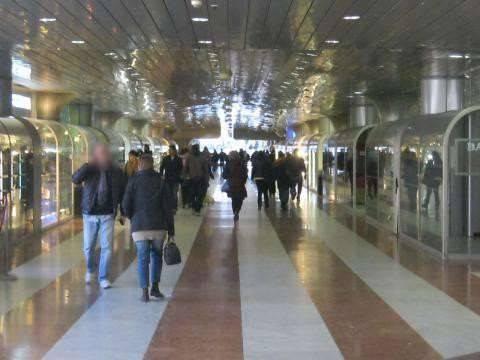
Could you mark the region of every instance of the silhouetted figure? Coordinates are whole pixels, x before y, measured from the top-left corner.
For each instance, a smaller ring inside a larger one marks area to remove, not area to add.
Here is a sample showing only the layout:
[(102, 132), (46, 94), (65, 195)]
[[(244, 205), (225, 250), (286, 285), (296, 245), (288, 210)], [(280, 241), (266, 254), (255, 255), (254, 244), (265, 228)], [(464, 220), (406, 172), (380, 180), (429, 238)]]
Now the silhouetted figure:
[(238, 152), (232, 151), (229, 156), (229, 160), (224, 170), (223, 176), (228, 182), (228, 188), (227, 195), (232, 201), (232, 209), (234, 216), (234, 220), (235, 222), (239, 220), (239, 214), (243, 204), (244, 199), (247, 197), (247, 192), (245, 186), (248, 176), (248, 171), (244, 161)]
[(204, 199), (209, 185), (209, 179), (211, 175), (208, 161), (206, 156), (200, 152), (198, 144), (192, 145), (190, 153), (186, 156), (185, 173), (190, 182), (190, 191), (192, 208), (195, 214), (199, 215), (202, 208)]
[(182, 172), (183, 166), (182, 159), (178, 155), (177, 150), (175, 145), (169, 145), (169, 152), (167, 156), (163, 158), (160, 168), (160, 173), (164, 178), (173, 194), (174, 206), (175, 212), (178, 207), (178, 192), (181, 181)]
[(291, 183), (291, 178), (289, 174), (287, 160), (283, 152), (278, 152), (278, 158), (275, 162), (273, 168), (274, 177), (277, 183), (279, 191), (279, 196), (282, 210), (286, 211), (288, 209), (289, 191)]
[(259, 211), (262, 207), (262, 197), (265, 204), (265, 208), (269, 208), (269, 187), (272, 181), (273, 183), (272, 174), (272, 164), (269, 159), (266, 153), (262, 151), (255, 153), (255, 156), (252, 155), (252, 170), (251, 179), (256, 182), (257, 190), (257, 202)]
[(437, 151), (432, 151), (432, 158), (428, 160), (427, 164), (426, 164), (424, 176), (422, 182), (427, 188), (426, 196), (422, 205), (423, 208), (428, 209), (432, 193), (434, 194), (435, 202), (435, 208), (438, 212), (440, 205), (439, 186), (441, 185), (442, 179), (443, 166), (442, 161), (440, 155)]

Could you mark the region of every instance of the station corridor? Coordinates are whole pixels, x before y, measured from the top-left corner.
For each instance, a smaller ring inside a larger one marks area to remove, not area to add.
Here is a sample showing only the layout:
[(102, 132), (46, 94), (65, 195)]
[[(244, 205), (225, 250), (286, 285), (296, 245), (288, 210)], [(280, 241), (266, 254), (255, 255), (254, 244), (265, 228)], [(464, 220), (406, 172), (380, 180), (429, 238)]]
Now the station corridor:
[(214, 201), (199, 218), (183, 208), (177, 216), (177, 242), (183, 254), (182, 265), (166, 267), (160, 284), (168, 299), (145, 304), (140, 302), (136, 276), (135, 251), (130, 241), (127, 228), (116, 227), (113, 261), (113, 288), (106, 291), (99, 290), (98, 284), (84, 285), (85, 266), (81, 249), (81, 223), (75, 220), (45, 233), (38, 248), (25, 247), (15, 249), (13, 274), (19, 278), (14, 282), (1, 282), (0, 313), (0, 359), (229, 359), (437, 359), (480, 359), (480, 281), (478, 269), (467, 265), (445, 264), (403, 242), (399, 243), (341, 206), (319, 202), (314, 194), (305, 192), (299, 205), (292, 203), (289, 212), (282, 212), (278, 202), (265, 211), (258, 211), (252, 185), (237, 225), (232, 221), (229, 199), (217, 188), (212, 193)]

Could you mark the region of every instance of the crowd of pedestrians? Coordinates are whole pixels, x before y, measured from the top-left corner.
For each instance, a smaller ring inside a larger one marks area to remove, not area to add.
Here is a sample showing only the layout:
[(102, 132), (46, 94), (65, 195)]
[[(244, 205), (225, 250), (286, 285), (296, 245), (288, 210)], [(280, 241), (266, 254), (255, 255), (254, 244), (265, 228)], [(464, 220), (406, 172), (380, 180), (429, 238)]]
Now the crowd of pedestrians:
[(126, 217), (130, 220), (131, 234), (136, 246), (138, 259), (138, 279), (142, 290), (141, 301), (148, 302), (150, 297), (163, 298), (159, 285), (161, 276), (165, 243), (174, 243), (175, 227), (174, 218), (179, 206), (178, 193), (181, 194), (182, 208), (192, 208), (193, 214), (200, 215), (211, 179), (219, 172), (224, 181), (222, 189), (231, 198), (234, 221), (238, 221), (244, 200), (247, 196), (248, 164), (251, 160), (251, 181), (256, 184), (258, 209), (269, 208), (272, 199), (278, 190), (282, 210), (287, 210), (290, 198), (299, 202), (306, 168), (304, 161), (296, 151), (292, 154), (276, 153), (274, 148), (264, 151), (255, 151), (251, 156), (242, 149), (227, 154), (223, 151), (210, 153), (206, 147), (201, 152), (198, 143), (183, 149), (178, 152), (175, 145), (170, 146), (168, 152), (162, 159), (158, 171), (154, 167), (154, 159), (149, 148), (145, 147), (142, 151), (131, 151), (123, 171), (114, 163), (110, 149), (105, 145), (96, 145), (90, 162), (83, 165), (73, 175), (73, 183), (82, 186), (82, 207), (84, 227), (84, 251), (87, 267), (85, 278), (87, 284), (94, 280), (97, 269), (95, 249), (98, 240), (100, 244), (100, 260), (98, 266), (98, 280), (101, 287), (107, 289), (111, 287), (109, 272), (112, 249), (115, 220), (119, 211), (118, 222), (123, 225)]

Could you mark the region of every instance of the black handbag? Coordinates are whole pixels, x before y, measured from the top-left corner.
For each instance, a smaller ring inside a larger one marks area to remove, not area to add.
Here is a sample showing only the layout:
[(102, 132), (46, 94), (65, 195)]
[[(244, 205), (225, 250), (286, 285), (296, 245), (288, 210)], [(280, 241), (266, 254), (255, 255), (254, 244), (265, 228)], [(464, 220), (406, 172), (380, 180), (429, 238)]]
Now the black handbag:
[(181, 254), (179, 249), (174, 241), (168, 240), (164, 248), (164, 260), (167, 265), (173, 265), (180, 264), (181, 262)]

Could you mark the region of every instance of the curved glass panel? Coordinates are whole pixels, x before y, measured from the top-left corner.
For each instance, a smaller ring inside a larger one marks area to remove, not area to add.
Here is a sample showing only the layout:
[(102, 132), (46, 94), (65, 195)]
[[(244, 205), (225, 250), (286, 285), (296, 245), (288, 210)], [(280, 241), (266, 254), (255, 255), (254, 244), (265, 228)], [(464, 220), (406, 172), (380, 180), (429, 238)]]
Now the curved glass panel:
[(400, 228), (403, 233), (438, 251), (442, 251), (442, 227), (441, 216), (442, 202), (441, 191), (443, 181), (442, 177), (443, 167), (443, 136), (450, 122), (454, 118), (455, 113), (446, 113), (432, 116), (422, 116), (411, 121), (406, 129), (402, 140), (400, 158)]
[[(478, 200), (480, 196), (480, 115), (478, 111), (469, 114), (458, 121), (453, 128), (448, 139), (448, 165), (448, 181), (449, 185), (447, 190), (449, 195), (448, 216), (449, 221), (447, 250), (449, 254), (460, 255), (480, 255), (480, 221), (478, 221), (480, 214), (480, 205)], [(435, 203), (435, 193), (432, 197), (430, 207)]]
[(331, 189), (333, 185), (335, 199), (340, 202), (349, 203), (353, 205), (355, 199), (355, 205), (360, 205), (364, 203), (365, 189), (365, 144), (368, 132), (372, 129), (371, 125), (366, 127), (348, 129), (335, 134), (328, 140), (328, 148), (324, 150), (324, 164), (328, 157), (333, 156), (333, 175), (327, 174), (326, 178), (327, 182), (327, 190), (330, 197), (332, 191)]
[(90, 150), (90, 144), (92, 144), (92, 139), (84, 128), (78, 126), (65, 124), (69, 132), (73, 145), (73, 167), (74, 171), (81, 167), (84, 163), (88, 162), (89, 158)]
[(366, 146), (366, 211), (369, 216), (397, 232), (398, 202), (398, 192), (397, 185), (399, 181), (400, 153), (400, 145), (404, 130), (408, 125), (409, 121), (397, 121), (377, 125), (369, 134)]
[(67, 128), (59, 123), (52, 121), (30, 119), (39, 133), (42, 149), (42, 169), (41, 192), (42, 196), (41, 209), (42, 213), (41, 215), (42, 227), (47, 227), (72, 216), (73, 212), (73, 185), (71, 179), (73, 168), (73, 143)]
[[(34, 229), (34, 213), (33, 215), (34, 201), (33, 185), (34, 177), (34, 166), (33, 162), (34, 158), (33, 142), (28, 131), (20, 121), (14, 118), (1, 118), (3, 126), (0, 130), (6, 129), (8, 136), (4, 134), (0, 134), (2, 180), (1, 191), (10, 191), (10, 229), (13, 240), (33, 233)], [(7, 142), (9, 138), (9, 147)]]

